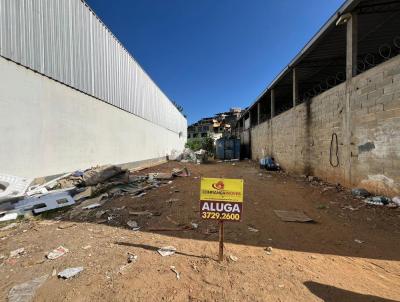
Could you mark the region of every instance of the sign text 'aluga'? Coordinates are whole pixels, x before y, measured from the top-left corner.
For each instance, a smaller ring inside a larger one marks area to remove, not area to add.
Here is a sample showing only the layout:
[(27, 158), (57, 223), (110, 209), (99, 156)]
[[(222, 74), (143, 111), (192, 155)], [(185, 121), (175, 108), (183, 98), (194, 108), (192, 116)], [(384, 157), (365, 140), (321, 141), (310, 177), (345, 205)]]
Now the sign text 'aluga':
[(243, 180), (239, 179), (206, 178), (201, 178), (200, 199), (200, 212), (203, 219), (225, 220), (232, 221), (240, 221), (243, 208)]

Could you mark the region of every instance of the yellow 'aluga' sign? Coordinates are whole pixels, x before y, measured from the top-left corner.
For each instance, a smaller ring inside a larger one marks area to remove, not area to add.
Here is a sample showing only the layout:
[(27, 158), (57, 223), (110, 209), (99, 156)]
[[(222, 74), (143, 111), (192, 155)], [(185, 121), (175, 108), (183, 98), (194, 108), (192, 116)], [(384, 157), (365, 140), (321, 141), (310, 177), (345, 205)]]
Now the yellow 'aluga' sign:
[(235, 179), (213, 178), (202, 178), (201, 181), (200, 196), (200, 200), (205, 201), (224, 201), (239, 202), (243, 202), (243, 179)]

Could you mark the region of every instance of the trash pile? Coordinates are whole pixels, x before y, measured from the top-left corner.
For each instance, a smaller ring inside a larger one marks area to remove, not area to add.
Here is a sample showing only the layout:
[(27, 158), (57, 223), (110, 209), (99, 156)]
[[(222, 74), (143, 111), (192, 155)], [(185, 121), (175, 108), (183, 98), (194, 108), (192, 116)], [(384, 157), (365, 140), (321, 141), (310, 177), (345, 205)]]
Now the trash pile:
[(260, 169), (265, 169), (271, 171), (276, 171), (280, 170), (280, 167), (278, 163), (276, 163), (273, 157), (265, 157), (260, 159)]
[(352, 195), (358, 199), (362, 199), (365, 203), (369, 205), (380, 206), (385, 206), (393, 208), (399, 207), (400, 205), (400, 196), (398, 196), (391, 198), (384, 196), (371, 196), (372, 194), (366, 190), (362, 188), (355, 188), (351, 190)]
[(35, 184), (33, 179), (22, 178), (8, 175), (0, 175), (0, 222), (14, 220), (21, 216), (29, 216), (35, 214), (39, 214), (47, 211), (74, 205), (78, 203), (82, 205), (81, 210), (90, 210), (101, 206), (109, 199), (121, 195), (128, 194), (138, 198), (144, 195), (147, 190), (156, 188), (178, 176), (189, 176), (190, 174), (187, 168), (179, 169), (175, 169), (170, 173), (150, 173), (142, 175), (138, 175), (132, 171), (113, 165), (104, 166), (91, 168), (83, 171), (79, 170), (72, 173), (68, 173), (56, 178), (42, 184)]
[(169, 155), (169, 160), (178, 161), (184, 163), (192, 162), (193, 163), (201, 164), (207, 161), (207, 151), (202, 149), (198, 150), (199, 151), (194, 151), (189, 148), (185, 148), (182, 153), (175, 150), (172, 151), (170, 157)]

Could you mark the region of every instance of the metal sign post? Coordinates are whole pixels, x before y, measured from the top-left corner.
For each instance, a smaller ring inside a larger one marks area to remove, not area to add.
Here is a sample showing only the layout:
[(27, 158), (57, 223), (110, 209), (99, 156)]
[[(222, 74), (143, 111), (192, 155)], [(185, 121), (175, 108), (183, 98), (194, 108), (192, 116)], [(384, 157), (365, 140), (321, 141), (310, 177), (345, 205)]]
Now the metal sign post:
[(223, 262), (224, 236), (224, 221), (241, 221), (243, 206), (243, 179), (232, 179), (210, 178), (201, 178), (200, 199), (200, 214), (202, 219), (217, 220), (219, 224), (219, 255), (218, 260)]

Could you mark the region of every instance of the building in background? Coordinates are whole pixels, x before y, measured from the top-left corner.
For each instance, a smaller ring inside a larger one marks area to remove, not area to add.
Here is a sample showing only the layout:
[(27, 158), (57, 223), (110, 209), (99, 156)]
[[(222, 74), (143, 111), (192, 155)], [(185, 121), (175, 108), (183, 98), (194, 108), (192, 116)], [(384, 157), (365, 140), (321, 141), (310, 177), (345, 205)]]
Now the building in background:
[(208, 137), (212, 137), (215, 141), (223, 136), (231, 134), (232, 128), (236, 123), (240, 116), (242, 112), (242, 108), (232, 108), (227, 112), (219, 113), (212, 117), (203, 118), (197, 122), (189, 126), (187, 131), (187, 135), (188, 139)]
[(164, 160), (172, 150), (182, 150), (186, 142), (187, 121), (167, 97), (83, 0), (30, 0), (20, 1), (0, 0), (0, 124), (2, 142), (0, 146), (0, 173), (31, 177), (45, 176), (105, 164), (137, 164), (144, 165)]

